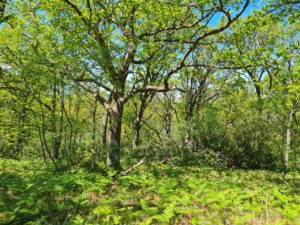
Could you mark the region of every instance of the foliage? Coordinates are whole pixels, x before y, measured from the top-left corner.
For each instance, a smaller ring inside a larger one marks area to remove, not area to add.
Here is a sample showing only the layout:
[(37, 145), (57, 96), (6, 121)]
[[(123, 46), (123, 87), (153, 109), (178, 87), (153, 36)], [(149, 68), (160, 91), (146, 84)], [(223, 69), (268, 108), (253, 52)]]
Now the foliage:
[(269, 0), (260, 4), (255, 0), (176, 0), (128, 0), (124, 1), (104, 0), (0, 0), (0, 223), (7, 224), (300, 224), (299, 173), (300, 92), (299, 39), (299, 0)]
[(287, 176), (288, 183), (282, 179), (280, 174), (266, 171), (221, 170), (215, 170), (205, 167), (200, 168), (192, 167), (180, 167), (161, 164), (154, 164), (143, 166), (137, 171), (113, 181), (107, 173), (90, 172), (82, 168), (74, 169), (60, 173), (53, 173), (46, 170), (39, 161), (32, 162), (26, 161), (1, 160), (1, 224), (19, 223), (26, 224), (42, 224), (46, 223), (57, 224), (151, 224), (250, 224), (298, 224), (300, 216), (299, 174), (293, 182), (291, 174)]

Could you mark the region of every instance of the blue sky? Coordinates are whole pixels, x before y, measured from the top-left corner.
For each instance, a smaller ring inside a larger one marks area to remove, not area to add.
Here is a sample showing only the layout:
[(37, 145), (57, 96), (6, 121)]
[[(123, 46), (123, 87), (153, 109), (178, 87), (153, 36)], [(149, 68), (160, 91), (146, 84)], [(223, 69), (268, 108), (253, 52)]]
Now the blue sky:
[[(262, 7), (268, 3), (268, 1), (260, 0), (262, 1), (257, 1), (251, 2), (242, 15), (242, 17), (244, 17), (250, 14), (251, 14), (252, 11), (257, 9), (261, 9)], [(214, 16), (209, 24), (213, 26), (217, 26), (221, 18), (222, 14), (220, 13), (221, 14), (217, 14)]]

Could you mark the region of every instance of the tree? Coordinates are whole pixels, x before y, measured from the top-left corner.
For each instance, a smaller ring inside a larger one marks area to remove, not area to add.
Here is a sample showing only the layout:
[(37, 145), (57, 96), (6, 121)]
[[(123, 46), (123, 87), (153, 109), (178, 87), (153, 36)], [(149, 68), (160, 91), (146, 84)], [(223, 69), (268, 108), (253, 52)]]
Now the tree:
[[(279, 40), (281, 27), (280, 23), (273, 15), (261, 16), (261, 12), (256, 12), (257, 15), (251, 16), (243, 20), (238, 21), (232, 28), (231, 32), (227, 34), (227, 39), (223, 41), (226, 43), (225, 51), (219, 55), (221, 64), (235, 68), (235, 72), (251, 82), (254, 88), (257, 98), (257, 107), (259, 112), (262, 112), (263, 108), (263, 100), (267, 97), (267, 93), (272, 87), (272, 81), (279, 71), (279, 58), (274, 54), (275, 50), (275, 43)], [(264, 81), (268, 75), (269, 79), (269, 83), (267, 86)]]
[(138, 95), (138, 100), (133, 99), (134, 112), (135, 116), (134, 117), (134, 131), (133, 144), (133, 148), (135, 148), (139, 146), (140, 144), (140, 131), (144, 124), (143, 121), (144, 114), (148, 105), (152, 100), (155, 94), (155, 92), (143, 92)]
[[(110, 124), (109, 131), (109, 147), (107, 163), (116, 169), (120, 169), (120, 153), (122, 118), (125, 103), (138, 93), (147, 92), (165, 92), (174, 89), (168, 85), (169, 78), (178, 72), (188, 64), (189, 58), (202, 40), (225, 30), (232, 23), (239, 18), (250, 2), (247, 0), (238, 13), (231, 13), (229, 9), (233, 7), (240, 8), (238, 1), (226, 2), (221, 1), (217, 4), (178, 3), (150, 1), (146, 3), (142, 1), (111, 2), (105, 3), (100, 1), (96, 2), (87, 1), (85, 5), (75, 1), (65, 0), (63, 1), (41, 1), (40, 9), (44, 11), (49, 20), (56, 21), (53, 23), (65, 46), (69, 47), (69, 54), (78, 59), (77, 65), (69, 70), (69, 76), (87, 91), (92, 93), (108, 112)], [(160, 85), (146, 84), (142, 83), (148, 78), (144, 68), (145, 63), (159, 62), (164, 70), (158, 76), (162, 77)], [(224, 17), (219, 26), (212, 29), (208, 24), (217, 13), (222, 13)], [(128, 82), (131, 78), (137, 76), (143, 77), (140, 87), (130, 86)], [(95, 87), (99, 87), (103, 90), (110, 93), (112, 101), (110, 103), (107, 98), (97, 91)], [(138, 64), (138, 70), (134, 68)]]
[[(294, 73), (294, 67), (297, 67), (297, 60), (295, 56), (298, 50), (296, 42), (294, 38), (297, 36), (297, 23), (289, 23), (281, 18), (271, 14), (260, 17), (255, 15), (262, 15), (262, 12), (257, 12), (244, 20), (241, 20), (233, 26), (231, 32), (227, 34), (226, 45), (225, 51), (220, 56), (223, 65), (230, 65), (236, 68), (235, 72), (241, 76), (245, 81), (249, 80), (253, 86), (257, 99), (257, 109), (261, 115), (261, 119), (266, 119), (269, 123), (274, 122), (272, 118), (274, 113), (269, 107), (270, 101), (280, 116), (279, 120), (281, 125), (285, 124), (280, 134), (287, 144), (282, 148), (283, 164), (286, 170), (288, 169), (289, 155), (291, 148), (292, 127), (294, 115), (297, 110), (298, 101), (295, 97), (293, 93), (289, 91), (294, 84), (296, 77)], [(264, 115), (263, 110), (267, 111)], [(280, 94), (277, 96), (277, 90)]]

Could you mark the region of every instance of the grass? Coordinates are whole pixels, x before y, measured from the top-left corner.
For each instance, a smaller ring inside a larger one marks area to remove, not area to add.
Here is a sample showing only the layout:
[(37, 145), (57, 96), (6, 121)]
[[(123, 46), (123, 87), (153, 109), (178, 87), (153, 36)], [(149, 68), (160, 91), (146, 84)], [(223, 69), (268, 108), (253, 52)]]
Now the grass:
[(26, 161), (0, 160), (0, 224), (202, 224), (273, 224), (300, 224), (300, 192), (299, 185), (300, 179), (298, 174), (294, 183), (289, 175), (286, 182), (278, 173), (263, 171), (226, 170), (220, 171), (211, 168), (179, 167), (167, 165), (142, 165), (126, 176), (120, 177), (115, 181), (111, 180), (111, 175), (103, 172), (90, 172), (83, 168), (79, 168), (57, 173), (47, 171), (41, 162), (33, 161)]

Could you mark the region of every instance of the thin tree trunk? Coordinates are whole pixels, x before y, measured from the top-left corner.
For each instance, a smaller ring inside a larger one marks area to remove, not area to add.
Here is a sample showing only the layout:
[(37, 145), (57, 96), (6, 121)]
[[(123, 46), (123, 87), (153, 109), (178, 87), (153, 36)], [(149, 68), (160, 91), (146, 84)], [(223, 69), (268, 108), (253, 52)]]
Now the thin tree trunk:
[(138, 119), (136, 119), (134, 123), (134, 131), (133, 144), (133, 148), (137, 148), (140, 144), (140, 137), (141, 121)]
[(191, 131), (190, 124), (188, 124), (186, 130), (186, 134), (184, 143), (186, 148), (189, 149), (193, 148), (192, 147), (192, 144), (193, 140), (192, 142)]
[(102, 138), (102, 144), (105, 145), (106, 145), (107, 141), (107, 133), (108, 117), (108, 113), (106, 110), (103, 115), (103, 124), (102, 131), (102, 135), (101, 140)]
[(57, 97), (57, 87), (56, 80), (53, 85), (52, 92), (52, 109), (51, 113), (52, 137), (52, 147), (53, 157), (54, 159), (58, 159), (59, 155), (59, 150), (57, 147), (57, 128), (56, 119)]
[(18, 128), (18, 134), (15, 145), (15, 154), (14, 152), (15, 158), (17, 158), (20, 153), (21, 151), (22, 153), (24, 143), (25, 141), (25, 127), (26, 113), (27, 111), (25, 106), (23, 104), (22, 109), (19, 115)]
[[(56, 142), (55, 144), (57, 149), (58, 149), (58, 154), (59, 152), (61, 147), (63, 132), (64, 113), (64, 103), (65, 105), (64, 99), (65, 101), (64, 97), (65, 97), (63, 80), (62, 79), (61, 83), (60, 94), (60, 110), (59, 123), (59, 127)], [(63, 79), (63, 76), (62, 78)]]
[(94, 108), (92, 114), (93, 127), (92, 132), (93, 149), (95, 152), (96, 148), (96, 119), (97, 109), (97, 105), (98, 101), (96, 99), (94, 103)]
[(134, 102), (135, 114), (134, 122), (133, 126), (134, 130), (133, 144), (133, 148), (135, 148), (139, 146), (140, 142), (140, 130), (142, 125), (141, 122), (144, 112), (145, 109), (144, 104), (146, 102), (142, 101), (145, 99), (140, 99), (142, 100), (140, 108), (138, 106), (137, 102)]
[(95, 99), (93, 112), (92, 113), (93, 123), (92, 136), (92, 140), (93, 144), (92, 142), (93, 148), (92, 146), (93, 151), (92, 149), (91, 162), (91, 167), (94, 168), (95, 166), (95, 165), (97, 158), (98, 154), (98, 150), (96, 140), (96, 121), (97, 107), (97, 103), (98, 103), (97, 99)]
[(140, 132), (143, 125), (142, 122), (142, 120), (144, 116), (145, 111), (149, 103), (150, 102), (151, 102), (155, 94), (156, 93), (143, 93), (139, 95), (140, 101), (140, 107), (139, 105), (135, 100), (134, 103), (135, 114), (134, 125), (134, 131), (133, 144), (133, 148), (135, 148), (139, 146), (140, 144)]
[(47, 142), (46, 135), (46, 133), (47, 129), (46, 131), (45, 120), (45, 115), (44, 110), (42, 105), (41, 105), (42, 121), (42, 125), (41, 132), (42, 130), (41, 136), (42, 134), (43, 145), (44, 145), (49, 157), (51, 160), (56, 169), (58, 168), (56, 164), (55, 159), (53, 158), (48, 145)]
[(292, 109), (289, 114), (288, 123), (286, 133), (286, 148), (284, 152), (284, 164), (285, 170), (288, 170), (289, 166), (289, 154), (291, 150), (291, 131), (292, 127), (293, 113), (293, 109)]
[(37, 120), (35, 116), (34, 118), (36, 125), (39, 136), (40, 141), (41, 145), (43, 160), (45, 164), (46, 166), (47, 164), (47, 158), (46, 156), (44, 142), (42, 136), (42, 132)]
[(165, 132), (167, 137), (170, 137), (171, 132), (172, 120), (172, 109), (169, 109), (168, 107), (165, 117)]
[[(184, 143), (186, 148), (189, 149), (193, 148), (192, 147), (192, 143), (191, 130), (191, 122), (193, 115), (193, 103), (192, 105), (188, 100), (187, 102), (185, 114), (186, 130), (186, 134)], [(188, 104), (189, 102), (190, 104)]]

